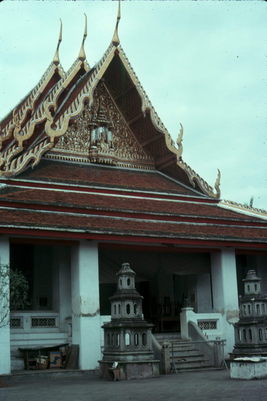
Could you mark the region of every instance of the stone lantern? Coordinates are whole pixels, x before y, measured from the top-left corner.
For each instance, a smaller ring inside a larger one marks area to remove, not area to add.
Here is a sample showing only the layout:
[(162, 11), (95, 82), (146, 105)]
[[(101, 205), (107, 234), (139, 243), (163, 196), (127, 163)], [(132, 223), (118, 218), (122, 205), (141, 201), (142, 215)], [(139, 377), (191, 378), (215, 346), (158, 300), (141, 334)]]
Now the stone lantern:
[(244, 296), (240, 297), (240, 318), (239, 322), (235, 324), (235, 345), (233, 353), (233, 357), (242, 356), (248, 356), (267, 355), (267, 296), (261, 294), (261, 278), (257, 277), (255, 270), (249, 270), (244, 281)]
[(117, 274), (118, 280), (116, 293), (110, 298), (111, 304), (111, 322), (106, 323), (102, 326), (104, 330), (104, 348), (102, 361), (100, 361), (101, 375), (106, 378), (110, 377), (112, 367), (116, 361), (116, 365), (120, 371), (120, 379), (127, 379), (149, 377), (159, 375), (159, 361), (155, 360), (152, 348), (152, 337), (151, 332), (153, 325), (144, 321), (142, 310), (142, 297), (135, 288), (135, 273), (131, 268), (129, 263), (123, 263), (121, 268)]

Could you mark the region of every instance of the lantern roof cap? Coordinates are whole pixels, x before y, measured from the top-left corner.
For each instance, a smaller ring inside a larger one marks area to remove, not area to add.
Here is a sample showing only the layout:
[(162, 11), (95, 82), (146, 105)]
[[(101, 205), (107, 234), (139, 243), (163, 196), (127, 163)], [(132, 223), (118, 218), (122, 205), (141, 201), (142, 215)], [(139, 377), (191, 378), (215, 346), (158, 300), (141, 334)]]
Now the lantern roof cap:
[(117, 273), (117, 275), (126, 275), (124, 274), (132, 275), (136, 275), (136, 274), (131, 268), (129, 263), (127, 262), (123, 263), (122, 262), (122, 266), (121, 268)]
[(256, 272), (254, 269), (250, 269), (250, 271), (249, 269), (246, 275), (246, 278), (242, 280), (245, 282), (248, 281), (261, 281), (261, 278), (257, 277)]

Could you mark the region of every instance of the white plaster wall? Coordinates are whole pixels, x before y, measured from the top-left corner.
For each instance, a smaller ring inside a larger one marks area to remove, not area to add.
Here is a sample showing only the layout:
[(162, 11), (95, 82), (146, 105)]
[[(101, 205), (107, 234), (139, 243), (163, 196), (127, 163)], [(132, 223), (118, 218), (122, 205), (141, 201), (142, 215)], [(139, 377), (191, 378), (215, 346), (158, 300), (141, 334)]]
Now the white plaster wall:
[[(10, 354), (10, 328), (8, 324), (0, 328), (0, 374), (10, 374), (11, 367)], [(3, 265), (9, 265), (10, 261), (9, 240), (7, 237), (0, 237), (0, 263)], [(0, 302), (0, 306), (2, 306), (1, 304)]]
[(98, 247), (96, 242), (92, 241), (80, 241), (79, 246), (74, 246), (72, 250), (71, 264), (72, 296), (72, 344), (79, 344), (79, 364), (80, 369), (96, 369), (98, 366), (98, 362), (101, 358), (101, 348), (100, 344), (101, 334), (101, 323), (99, 305), (99, 279), (98, 256)]
[(237, 322), (239, 318), (238, 293), (237, 286), (236, 264), (235, 257), (235, 250), (230, 248), (228, 249), (223, 249), (219, 252), (213, 253), (211, 256), (211, 264), (212, 286), (213, 298), (214, 312), (222, 314), (224, 325), (224, 329), (226, 344), (225, 352), (227, 353), (232, 352), (234, 345), (234, 330), (233, 323)]

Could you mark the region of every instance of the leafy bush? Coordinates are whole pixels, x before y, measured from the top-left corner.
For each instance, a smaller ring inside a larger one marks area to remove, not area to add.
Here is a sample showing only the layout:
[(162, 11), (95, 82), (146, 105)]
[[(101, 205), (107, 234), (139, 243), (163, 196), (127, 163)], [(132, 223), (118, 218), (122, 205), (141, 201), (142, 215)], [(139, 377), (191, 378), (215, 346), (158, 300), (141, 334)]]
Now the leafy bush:
[(8, 324), (9, 318), (9, 291), (8, 293), (9, 285), (8, 287), (9, 281), (9, 266), (7, 265), (0, 264), (0, 328), (5, 326)]
[(10, 310), (21, 310), (25, 308), (25, 307), (29, 305), (28, 299), (29, 285), (27, 280), (24, 275), (20, 270), (16, 269), (11, 269), (10, 272)]

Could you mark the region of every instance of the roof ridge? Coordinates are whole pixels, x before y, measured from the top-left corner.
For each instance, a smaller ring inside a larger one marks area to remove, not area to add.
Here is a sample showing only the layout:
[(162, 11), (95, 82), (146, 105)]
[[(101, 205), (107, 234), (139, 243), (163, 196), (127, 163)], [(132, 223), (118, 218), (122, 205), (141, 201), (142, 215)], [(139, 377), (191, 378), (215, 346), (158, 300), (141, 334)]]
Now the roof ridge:
[[(34, 132), (36, 125), (43, 121), (48, 120), (51, 116), (50, 108), (56, 105), (56, 101), (62, 92), (69, 84), (75, 75), (82, 65), (88, 67), (84, 69), (90, 69), (86, 61), (81, 61), (78, 57), (66, 73), (65, 71), (61, 79), (55, 84), (47, 94), (47, 96), (43, 102), (39, 105), (25, 125), (22, 129), (12, 130), (10, 136), (13, 134), (18, 143), (18, 147), (16, 144), (2, 153), (1, 158), (1, 162), (3, 166), (4, 162), (8, 166), (11, 160), (11, 159), (23, 150), (23, 142), (28, 139), (30, 139)], [(47, 74), (47, 70), (40, 81), (44, 80)], [(49, 67), (51, 68), (55, 63), (52, 62)], [(9, 169), (14, 165), (11, 162)], [(21, 165), (21, 163), (16, 163), (16, 167), (17, 166)], [(16, 169), (17, 173), (21, 170)]]
[(255, 216), (255, 215), (259, 217), (259, 216), (265, 219), (267, 219), (267, 210), (257, 208), (244, 204), (233, 201), (227, 200), (221, 200), (219, 204), (219, 206), (226, 208), (233, 209), (238, 212), (243, 213), (245, 212), (246, 214)]
[[(9, 161), (17, 154), (23, 150), (23, 142), (28, 139), (33, 135), (36, 124), (45, 121), (44, 133), (50, 138), (50, 142), (54, 143), (55, 138), (63, 135), (67, 129), (71, 118), (79, 114), (84, 108), (85, 99), (87, 99), (90, 107), (93, 102), (94, 91), (99, 81), (103, 76), (116, 52), (132, 80), (141, 98), (141, 109), (144, 115), (149, 111), (151, 120), (153, 125), (157, 131), (164, 135), (165, 143), (168, 150), (176, 156), (176, 165), (182, 169), (186, 174), (193, 188), (197, 187), (211, 198), (219, 198), (220, 194), (219, 187), (216, 185), (216, 194), (211, 186), (188, 165), (182, 159), (182, 139), (183, 127), (181, 126), (180, 133), (176, 148), (170, 134), (158, 115), (132, 67), (121, 45), (112, 41), (98, 63), (91, 69), (86, 61), (78, 57), (69, 69), (60, 80), (56, 83), (30, 119), (26, 124), (22, 131), (18, 129), (14, 134), (14, 136), (18, 143), (18, 147), (15, 145), (4, 154), (3, 153), (2, 164), (8, 159)], [(84, 67), (86, 73), (91, 72), (87, 82), (79, 91), (75, 97), (61, 115), (56, 112), (61, 110), (59, 110), (56, 103), (63, 90), (66, 89), (82, 66)], [(7, 172), (2, 171), (3, 176)]]
[(132, 66), (121, 45), (119, 47), (120, 54), (122, 54), (129, 68), (131, 73), (130, 75), (136, 85), (136, 88), (141, 97), (142, 105), (142, 110), (145, 114), (149, 109), (151, 118), (153, 124), (156, 129), (161, 131), (165, 136), (165, 142), (169, 150), (177, 156), (177, 165), (183, 169), (187, 175), (191, 183), (195, 188), (195, 184), (194, 180), (196, 180), (201, 189), (209, 196), (219, 198), (220, 192), (218, 189), (214, 194), (213, 188), (201, 177), (188, 164), (183, 161), (182, 156), (182, 151), (181, 140), (179, 143), (177, 140), (178, 149), (174, 146), (174, 142), (170, 134), (158, 115), (147, 94), (144, 89), (135, 72)]
[(12, 112), (12, 118), (2, 127), (2, 131), (0, 133), (0, 149), (1, 149), (3, 141), (9, 139), (12, 135), (14, 131), (16, 132), (20, 130), (21, 124), (25, 118), (28, 111), (33, 110), (33, 106), (38, 97), (45, 88), (55, 72), (57, 71), (63, 79), (65, 72), (61, 64), (56, 64), (52, 61), (47, 68), (38, 82), (34, 87), (24, 98), (24, 99), (17, 104), (2, 120), (2, 121), (6, 119)]

